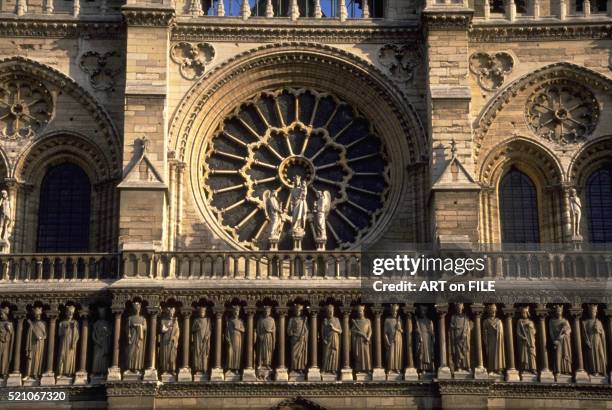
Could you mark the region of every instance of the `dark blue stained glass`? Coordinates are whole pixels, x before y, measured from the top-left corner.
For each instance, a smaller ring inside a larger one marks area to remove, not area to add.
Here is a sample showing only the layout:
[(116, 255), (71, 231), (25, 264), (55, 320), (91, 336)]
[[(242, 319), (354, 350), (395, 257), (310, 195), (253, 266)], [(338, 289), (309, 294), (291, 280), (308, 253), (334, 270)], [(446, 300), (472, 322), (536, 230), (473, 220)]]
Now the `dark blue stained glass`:
[(596, 171), (588, 178), (586, 186), (586, 201), (590, 238), (591, 242), (598, 243), (608, 243), (612, 242), (612, 168), (603, 168)]
[(535, 186), (529, 177), (513, 167), (502, 179), (499, 190), (500, 213), (502, 236), (502, 243), (535, 243), (539, 242), (539, 225), (537, 201), (537, 196)]

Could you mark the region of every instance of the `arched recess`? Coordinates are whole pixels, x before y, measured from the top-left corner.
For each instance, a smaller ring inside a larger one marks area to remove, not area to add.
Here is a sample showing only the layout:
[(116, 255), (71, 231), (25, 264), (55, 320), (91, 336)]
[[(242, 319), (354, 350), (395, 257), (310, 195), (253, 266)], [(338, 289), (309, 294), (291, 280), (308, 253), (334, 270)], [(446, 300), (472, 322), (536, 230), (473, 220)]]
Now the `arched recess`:
[(483, 159), (483, 163), (479, 170), (479, 179), (483, 187), (480, 199), (481, 203), (480, 224), (481, 243), (501, 243), (500, 207), (499, 198), (499, 186), (502, 179), (510, 170), (515, 169), (528, 176), (535, 187), (538, 213), (540, 242), (545, 244), (563, 241), (563, 217), (562, 213), (563, 205), (563, 193), (561, 183), (564, 179), (562, 169), (555, 157), (547, 148), (529, 139), (520, 137), (515, 137), (501, 143)]
[(91, 186), (91, 210), (88, 251), (109, 251), (113, 249), (116, 241), (117, 208), (116, 179), (112, 177), (114, 168), (108, 162), (102, 150), (89, 139), (72, 131), (56, 131), (45, 136), (30, 145), (17, 159), (15, 167), (15, 178), (20, 182), (16, 193), (17, 201), (15, 224), (13, 228), (13, 249), (17, 252), (33, 251), (36, 247), (38, 231), (39, 202), (42, 182), (49, 170), (59, 165), (69, 163), (77, 166), (86, 174)]
[[(424, 131), (409, 101), (377, 68), (349, 53), (335, 48), (311, 43), (284, 43), (262, 46), (238, 55), (206, 74), (191, 88), (175, 112), (170, 127), (170, 147), (179, 161), (186, 163), (189, 174), (186, 193), (194, 202), (198, 212), (217, 238), (238, 248), (246, 248), (218, 223), (203, 194), (202, 164), (209, 144), (225, 118), (238, 110), (242, 104), (265, 92), (275, 92), (282, 89), (310, 89), (335, 96), (357, 110), (372, 124), (386, 145), (391, 167), (389, 194), (376, 225), (362, 238), (361, 243), (371, 243), (382, 237), (389, 228), (389, 223), (402, 205), (404, 214), (409, 214), (409, 227), (404, 223), (403, 230), (412, 235), (405, 240), (418, 241), (426, 240), (425, 192), (426, 167), (422, 166), (430, 155)], [(175, 212), (170, 220), (182, 225), (180, 212)]]
[(578, 196), (581, 201), (583, 211), (580, 226), (580, 231), (585, 241), (592, 237), (590, 230), (590, 222), (589, 207), (591, 206), (587, 192), (587, 184), (591, 176), (596, 172), (603, 169), (612, 169), (612, 136), (609, 135), (595, 139), (582, 147), (575, 155), (572, 159), (568, 168), (568, 173), (569, 185), (575, 188)]

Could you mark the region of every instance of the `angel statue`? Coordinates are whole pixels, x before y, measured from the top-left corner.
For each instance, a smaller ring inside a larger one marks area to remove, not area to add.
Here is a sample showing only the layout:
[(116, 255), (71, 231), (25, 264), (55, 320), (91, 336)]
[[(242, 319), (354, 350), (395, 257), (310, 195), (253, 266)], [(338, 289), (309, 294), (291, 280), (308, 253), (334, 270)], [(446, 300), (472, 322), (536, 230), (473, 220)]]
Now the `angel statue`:
[(264, 209), (266, 217), (269, 222), (268, 229), (268, 240), (275, 242), (279, 240), (282, 228), (282, 212), (276, 191), (266, 190), (263, 194)]
[(326, 220), (331, 208), (331, 196), (330, 192), (325, 190), (321, 191), (316, 189), (316, 200), (314, 209), (315, 219), (315, 237), (318, 242), (325, 242), (327, 238), (326, 233)]

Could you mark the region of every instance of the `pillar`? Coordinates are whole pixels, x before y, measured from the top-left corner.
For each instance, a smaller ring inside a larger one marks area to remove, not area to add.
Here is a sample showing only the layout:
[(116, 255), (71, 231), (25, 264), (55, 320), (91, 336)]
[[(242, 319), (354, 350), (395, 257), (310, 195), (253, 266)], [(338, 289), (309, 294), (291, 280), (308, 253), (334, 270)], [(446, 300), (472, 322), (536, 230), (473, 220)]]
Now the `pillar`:
[(179, 370), (178, 377), (179, 382), (187, 381), (188, 382), (193, 380), (191, 371), (189, 358), (190, 356), (190, 340), (191, 336), (190, 329), (190, 318), (193, 310), (191, 306), (188, 304), (181, 308), (181, 312), (183, 321), (182, 326), (182, 366)]
[(487, 371), (483, 364), (482, 336), (482, 315), (484, 308), (483, 304), (475, 303), (471, 305), (471, 310), (474, 315), (475, 349), (476, 347), (475, 355), (476, 361), (476, 365), (474, 371), (474, 379), (487, 379), (488, 375)]
[(582, 334), (580, 320), (583, 312), (582, 307), (578, 304), (574, 304), (570, 309), (570, 313), (572, 317), (572, 334), (574, 341), (573, 352), (575, 359), (576, 368), (574, 378), (575, 383), (590, 383), (590, 377), (584, 368), (582, 344), (581, 337)]
[(374, 367), (373, 372), (372, 379), (376, 381), (381, 381), (386, 380), (386, 374), (382, 364), (382, 344), (381, 321), (383, 311), (383, 307), (378, 304), (372, 307), (372, 311), (374, 314), (374, 350)]
[(52, 304), (46, 312), (46, 317), (49, 319), (47, 335), (47, 348), (46, 363), (47, 365), (46, 370), (42, 376), (41, 381), (41, 385), (55, 385), (54, 363), (55, 343), (56, 328), (57, 318), (59, 314), (57, 304)]
[(89, 310), (87, 306), (82, 306), (79, 313), (81, 319), (80, 348), (79, 367), (77, 373), (75, 374), (74, 385), (84, 384), (88, 384), (87, 363), (88, 344), (89, 332), (89, 324), (88, 322)]
[(247, 347), (246, 345), (247, 356), (247, 360), (246, 367), (243, 371), (242, 380), (245, 381), (256, 381), (257, 379), (254, 366), (254, 316), (257, 308), (253, 305), (249, 305), (245, 307), (245, 313), (247, 314), (246, 339)]
[(307, 380), (310, 381), (321, 381), (321, 376), (320, 369), (318, 365), (318, 319), (319, 307), (315, 302), (310, 308), (310, 368), (308, 369)]
[(114, 315), (113, 345), (112, 360), (111, 366), (108, 371), (107, 380), (110, 381), (117, 381), (121, 380), (121, 371), (119, 365), (120, 342), (121, 328), (121, 318), (123, 313), (124, 307), (122, 306), (113, 306), (112, 311)]
[(418, 381), (418, 373), (414, 365), (414, 360), (412, 348), (413, 326), (413, 321), (414, 313), (415, 309), (413, 304), (407, 304), (403, 307), (403, 311), (405, 315), (405, 326), (404, 326), (406, 361), (407, 365), (404, 374), (404, 380)]
[(278, 334), (278, 363), (277, 368), (275, 372), (275, 381), (288, 381), (288, 373), (285, 362), (286, 355), (285, 351), (286, 341), (286, 325), (287, 307), (283, 306), (280, 306), (276, 308), (278, 316), (278, 326), (277, 330)]
[(448, 379), (452, 378), (451, 372), (447, 362), (447, 353), (446, 330), (446, 325), (445, 321), (446, 315), (448, 311), (448, 305), (436, 305), (436, 309), (438, 318), (437, 328), (438, 326), (439, 354), (439, 364), (438, 371), (437, 375), (438, 379)]
[(514, 338), (513, 333), (514, 332), (513, 321), (514, 310), (512, 305), (506, 305), (504, 314), (505, 324), (506, 352), (507, 350), (507, 362), (506, 381), (511, 382), (515, 382), (520, 381), (520, 376), (515, 364)]
[(343, 365), (341, 371), (341, 381), (353, 381), (353, 373), (352, 369), (350, 365), (350, 327), (349, 323), (350, 319), (351, 309), (350, 305), (344, 305), (342, 308), (343, 320), (342, 325), (343, 331), (342, 336), (343, 358)]
[(22, 385), (21, 362), (21, 352), (23, 329), (23, 323), (26, 316), (26, 310), (24, 305), (18, 305), (17, 309), (13, 313), (13, 317), (17, 320), (17, 325), (15, 333), (15, 339), (13, 357), (13, 368), (7, 380), (6, 387), (14, 387)]
[(547, 345), (547, 336), (546, 318), (548, 314), (548, 310), (545, 304), (539, 304), (536, 309), (536, 313), (538, 317), (538, 328), (540, 347), (540, 353), (539, 351), (541, 367), (539, 377), (540, 382), (547, 383), (551, 383), (555, 381), (553, 373), (549, 368), (548, 352)]
[(156, 366), (156, 358), (157, 348), (156, 344), (157, 336), (157, 318), (160, 312), (160, 307), (156, 305), (151, 305), (147, 307), (150, 318), (148, 329), (148, 350), (149, 354), (148, 361), (148, 366), (144, 374), (143, 380), (148, 381), (158, 381), (158, 376)]
[(222, 366), (222, 346), (223, 342), (222, 335), (222, 326), (223, 316), (225, 309), (223, 305), (215, 305), (213, 311), (215, 315), (215, 363), (214, 367), (211, 371), (211, 381), (220, 381), (224, 380), (224, 374)]

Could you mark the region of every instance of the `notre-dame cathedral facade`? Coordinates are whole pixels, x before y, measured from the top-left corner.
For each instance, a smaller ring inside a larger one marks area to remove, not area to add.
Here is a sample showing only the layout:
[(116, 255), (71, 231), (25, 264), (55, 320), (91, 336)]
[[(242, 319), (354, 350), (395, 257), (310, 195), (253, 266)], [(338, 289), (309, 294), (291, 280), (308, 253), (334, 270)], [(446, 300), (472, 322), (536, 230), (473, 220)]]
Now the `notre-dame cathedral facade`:
[[(606, 0), (126, 0), (4, 0), (0, 9), (0, 408), (45, 406), (32, 393), (56, 394), (54, 405), (96, 408), (364, 409), (451, 408), (605, 408), (611, 404), (612, 299), (607, 286), (612, 266), (612, 150), (612, 1)], [(408, 294), (395, 304), (365, 301), (360, 284), (362, 250), (370, 245), (427, 244), (436, 252), (473, 252), (486, 257), (489, 270), (478, 278), (496, 279), (498, 292), (476, 300), (416, 303)]]

